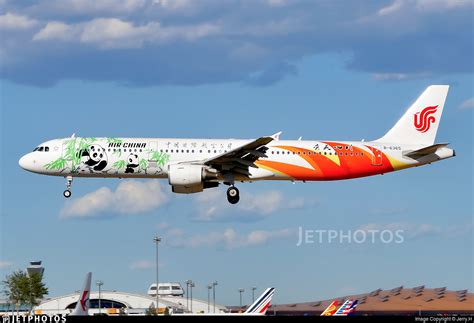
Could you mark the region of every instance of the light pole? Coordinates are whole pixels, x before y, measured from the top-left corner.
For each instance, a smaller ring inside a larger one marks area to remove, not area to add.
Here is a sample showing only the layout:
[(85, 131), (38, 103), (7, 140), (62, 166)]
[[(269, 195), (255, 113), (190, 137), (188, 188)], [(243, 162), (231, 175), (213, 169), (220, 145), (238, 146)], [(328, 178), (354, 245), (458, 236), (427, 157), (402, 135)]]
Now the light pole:
[(215, 288), (218, 284), (217, 280), (216, 282), (215, 280), (212, 284), (213, 288), (213, 311), (215, 314)]
[(213, 288), (212, 285), (207, 285), (208, 293), (208, 313), (210, 313), (210, 290)]
[(256, 287), (252, 287), (252, 304), (255, 300), (254, 297), (255, 290), (258, 289)]
[(242, 308), (242, 294), (245, 290), (242, 288), (238, 290), (239, 292), (240, 304), (240, 308)]
[(97, 287), (98, 285), (99, 291), (99, 305), (98, 303), (99, 309), (99, 316), (101, 313), (101, 286), (104, 284), (103, 281), (99, 280), (97, 281), (96, 282)]
[(190, 309), (189, 303), (190, 293), (190, 285), (193, 283), (192, 280), (187, 280), (186, 283), (186, 289), (187, 301), (186, 305), (189, 312)]
[(191, 281), (190, 286), (190, 290), (191, 306), (191, 312), (193, 312), (193, 299), (192, 290), (194, 286), (195, 288), (195, 283)]
[(153, 239), (153, 240), (156, 245), (156, 310), (158, 315), (159, 313), (159, 268), (158, 270), (159, 264), (158, 262), (159, 258), (159, 250), (158, 245), (159, 247), (159, 242), (161, 242), (161, 237), (157, 236), (156, 235)]

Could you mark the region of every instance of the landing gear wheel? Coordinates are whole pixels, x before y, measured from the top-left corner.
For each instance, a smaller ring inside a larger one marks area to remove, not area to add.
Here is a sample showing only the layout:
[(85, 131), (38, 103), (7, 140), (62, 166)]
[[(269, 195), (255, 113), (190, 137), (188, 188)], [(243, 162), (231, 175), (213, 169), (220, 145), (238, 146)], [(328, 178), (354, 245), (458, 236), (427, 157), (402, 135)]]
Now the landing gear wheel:
[(72, 195), (71, 190), (73, 179), (73, 177), (71, 176), (67, 176), (66, 179), (66, 189), (63, 193), (63, 194), (65, 198), (69, 198)]
[(236, 187), (232, 186), (228, 188), (227, 193), (227, 198), (229, 202), (229, 203), (234, 204), (238, 203), (240, 198), (239, 195), (239, 191)]

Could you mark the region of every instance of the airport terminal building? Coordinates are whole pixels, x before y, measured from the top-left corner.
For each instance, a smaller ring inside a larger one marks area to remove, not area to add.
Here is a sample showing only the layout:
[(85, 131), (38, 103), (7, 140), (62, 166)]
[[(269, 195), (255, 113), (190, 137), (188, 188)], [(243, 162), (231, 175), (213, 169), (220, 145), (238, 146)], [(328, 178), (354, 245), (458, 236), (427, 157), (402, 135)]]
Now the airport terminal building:
[[(99, 292), (95, 291), (90, 293), (90, 304), (89, 315), (97, 314), (114, 315), (144, 315), (151, 307), (156, 308), (156, 298), (149, 295), (131, 293), (116, 291), (101, 291), (99, 301)], [(165, 296), (159, 295), (159, 312), (162, 313), (167, 309), (170, 314), (177, 313), (213, 313), (217, 313), (227, 311), (226, 307), (221, 305), (215, 304), (215, 309), (212, 300), (209, 302), (193, 298), (192, 300), (181, 296)], [(34, 314), (69, 314), (74, 308), (79, 297), (79, 293), (74, 293), (68, 295), (47, 299), (34, 309)]]

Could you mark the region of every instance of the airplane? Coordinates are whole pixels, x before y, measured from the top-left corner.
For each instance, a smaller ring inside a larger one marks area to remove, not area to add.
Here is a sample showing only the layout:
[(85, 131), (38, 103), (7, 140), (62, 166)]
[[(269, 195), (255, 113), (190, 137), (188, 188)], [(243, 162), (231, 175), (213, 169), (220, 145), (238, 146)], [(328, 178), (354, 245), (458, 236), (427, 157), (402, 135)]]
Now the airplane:
[(63, 194), (68, 199), (71, 195), (73, 177), (133, 178), (167, 178), (173, 193), (195, 193), (224, 184), (228, 185), (227, 198), (232, 205), (240, 200), (236, 182), (250, 182), (262, 180), (311, 181), (329, 181), (350, 179), (383, 174), (404, 169), (428, 164), (455, 156), (455, 151), (447, 147), (447, 143), (434, 143), (448, 91), (449, 85), (430, 85), (425, 90), (391, 129), (381, 138), (371, 141), (291, 140), (280, 140), (281, 132), (251, 140), (223, 139), (132, 138), (120, 138), (72, 137), (46, 141), (20, 159), (19, 164), (23, 169), (43, 175), (62, 176), (66, 178), (66, 189)]
[(78, 300), (74, 309), (69, 315), (70, 316), (87, 316), (90, 304), (89, 300), (90, 294), (91, 282), (92, 272), (87, 272), (86, 276), (83, 289), (80, 295), (79, 296)]

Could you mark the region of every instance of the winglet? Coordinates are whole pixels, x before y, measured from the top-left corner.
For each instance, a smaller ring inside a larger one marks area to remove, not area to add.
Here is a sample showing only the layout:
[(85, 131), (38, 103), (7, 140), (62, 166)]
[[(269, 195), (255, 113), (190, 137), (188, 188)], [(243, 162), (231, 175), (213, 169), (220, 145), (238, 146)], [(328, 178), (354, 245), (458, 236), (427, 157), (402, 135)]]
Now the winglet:
[(282, 131), (280, 131), (270, 136), (273, 140), (278, 141), (279, 141), (279, 138), (282, 133)]

